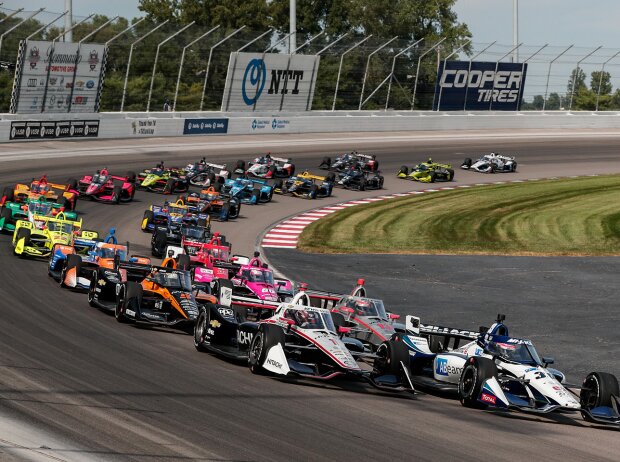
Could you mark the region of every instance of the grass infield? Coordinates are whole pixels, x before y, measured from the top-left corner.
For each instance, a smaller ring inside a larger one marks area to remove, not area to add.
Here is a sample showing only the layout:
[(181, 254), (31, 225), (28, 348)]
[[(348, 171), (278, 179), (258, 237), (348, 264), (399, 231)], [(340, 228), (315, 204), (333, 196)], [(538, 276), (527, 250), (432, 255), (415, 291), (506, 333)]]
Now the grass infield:
[(348, 208), (329, 215), (305, 228), (297, 246), (304, 251), (322, 253), (397, 253), (535, 255), (620, 255), (620, 175), (605, 176), (480, 186), (421, 194)]

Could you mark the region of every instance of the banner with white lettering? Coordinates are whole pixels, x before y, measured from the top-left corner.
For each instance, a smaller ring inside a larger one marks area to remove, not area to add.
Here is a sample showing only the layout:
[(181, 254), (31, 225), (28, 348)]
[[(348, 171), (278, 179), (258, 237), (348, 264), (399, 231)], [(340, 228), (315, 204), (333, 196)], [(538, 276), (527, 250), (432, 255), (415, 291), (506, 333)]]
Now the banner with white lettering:
[(231, 53), (222, 103), (222, 111), (309, 111), (311, 108), (319, 62), (319, 56), (305, 55), (240, 53)]
[(96, 112), (101, 81), (103, 73), (102, 64), (106, 45), (87, 43), (83, 44), (62, 42), (29, 41), (21, 45), (21, 54), (18, 58), (16, 77), (13, 90), (11, 113), (39, 113), (43, 112), (62, 113), (72, 112), (85, 113)]
[(514, 63), (471, 61), (443, 61), (439, 67), (437, 76), (433, 109), (442, 111), (461, 110), (474, 110), (478, 111), (495, 110), (516, 111), (520, 109), (527, 70), (527, 63)]

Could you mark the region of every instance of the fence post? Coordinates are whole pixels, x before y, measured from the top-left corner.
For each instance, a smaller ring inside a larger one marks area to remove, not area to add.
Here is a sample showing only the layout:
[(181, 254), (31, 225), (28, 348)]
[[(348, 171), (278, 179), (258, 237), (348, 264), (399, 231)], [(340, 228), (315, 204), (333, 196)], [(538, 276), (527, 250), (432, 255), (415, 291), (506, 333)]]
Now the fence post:
[(392, 42), (398, 38), (398, 36), (395, 36), (387, 42), (383, 44), (375, 50), (368, 56), (366, 65), (364, 73), (363, 81), (358, 110), (361, 110), (367, 77), (370, 61), (372, 56), (380, 51)]
[[(534, 53), (529, 56), (523, 61), (522, 66), (522, 76), (524, 72), (525, 65), (528, 61), (538, 54), (545, 48), (549, 45), (547, 44), (546, 44), (541, 47)], [(520, 103), (523, 97), (524, 86), (523, 85), (523, 80), (521, 83), (521, 88), (519, 94), (519, 109), (520, 107)]]
[(419, 57), (416, 72), (414, 87), (411, 106), (411, 111), (413, 111), (415, 104), (415, 99), (417, 90), (417, 86), (419, 74), (419, 71), (421, 63), (422, 58), (429, 53), (439, 46), (442, 42), (446, 40), (447, 37), (444, 37), (438, 42), (429, 49), (426, 51)]
[(23, 23), (37, 15), (44, 10), (46, 9), (44, 8), (40, 8), (40, 9), (34, 12), (29, 16), (28, 17), (23, 19), (15, 25), (4, 32), (0, 35), (0, 60), (1, 58), (1, 54), (2, 44), (4, 37), (17, 28), (23, 24)]
[(68, 10), (61, 14), (53, 20), (48, 23), (44, 25), (28, 36), (25, 40), (27, 41), (40, 32), (46, 29), (51, 25), (63, 17), (68, 13)]
[(177, 80), (176, 85), (175, 94), (173, 104), (172, 111), (176, 111), (176, 106), (178, 94), (182, 72), (186, 50), (195, 43), (209, 35), (220, 27), (220, 25), (217, 25), (191, 42), (183, 48), (181, 58)]
[(205, 77), (201, 99), (200, 107), (200, 111), (204, 110), (203, 109), (204, 100), (207, 82), (208, 80), (210, 65), (212, 57), (213, 50), (217, 47), (222, 44), (242, 30), (247, 26), (244, 25), (236, 30), (214, 45), (210, 49), (207, 65), (205, 73)]
[[(474, 60), (483, 53), (494, 45), (497, 41), (494, 41), (491, 43), (471, 58), (470, 58), (468, 66), (468, 76), (471, 71), (472, 61)], [(465, 96), (463, 108), (463, 111), (466, 111), (467, 104), (468, 92), (469, 87), (467, 85), (465, 88)]]
[(352, 51), (364, 43), (372, 37), (371, 33), (370, 35), (354, 45), (345, 51), (341, 55), (340, 62), (338, 71), (332, 107), (332, 111), (336, 110), (335, 109), (336, 102), (340, 79), (343, 62), (345, 55)]
[(543, 102), (543, 106), (542, 110), (544, 113), (546, 106), (547, 97), (548, 91), (549, 81), (551, 69), (552, 64), (563, 55), (571, 49), (574, 45), (575, 44), (571, 45), (553, 59), (549, 64), (547, 77), (546, 84), (545, 94)]
[[(571, 96), (569, 106), (569, 112), (570, 110), (571, 112), (572, 108), (573, 97), (575, 93), (575, 88), (576, 76), (577, 72), (575, 72), (573, 76), (572, 87)], [(577, 62), (577, 66), (576, 70), (578, 71), (580, 67), (581, 62), (582, 62), (601, 48), (603, 47), (601, 45), (594, 50), (585, 56), (580, 60)]]
[[(466, 46), (470, 43), (471, 43), (471, 40), (467, 40), (463, 45), (444, 58), (444, 63), (443, 70), (445, 71), (446, 64), (448, 59), (459, 52)], [(441, 102), (443, 86), (440, 85), (439, 95), (438, 99), (437, 110), (438, 112), (441, 104)], [(469, 78), (469, 72), (468, 74), (468, 80)]]
[(155, 57), (151, 78), (149, 93), (147, 103), (146, 113), (150, 111), (150, 106), (153, 86), (154, 84), (154, 80), (158, 58), (160, 49), (163, 45), (176, 36), (183, 32), (194, 24), (196, 23), (193, 20), (192, 22), (168, 37), (163, 41), (158, 44)]
[[(420, 43), (424, 38), (418, 40), (411, 45), (407, 47), (400, 52), (394, 56), (392, 64), (391, 71), (388, 77), (389, 79), (388, 90), (386, 99), (385, 110), (387, 110), (389, 102), (391, 90), (392, 83), (395, 67), (395, 63), (397, 58), (408, 51), (410, 49)], [(372, 92), (371, 96), (382, 86), (385, 80)]]
[(598, 89), (596, 103), (595, 111), (597, 111), (598, 113), (599, 107), (599, 101), (601, 90), (602, 80), (603, 74), (606, 64), (607, 64), (613, 59), (620, 54), (620, 51), (616, 53), (602, 64), (601, 70), (600, 72)]
[(146, 38), (168, 22), (170, 20), (167, 20), (152, 29), (144, 35), (136, 40), (131, 44), (128, 59), (122, 95), (121, 103), (120, 112), (123, 112), (126, 95), (128, 80), (133, 53), (134, 46)]
[[(518, 49), (522, 44), (523, 43), (519, 43), (508, 52), (496, 61), (495, 72), (494, 76), (497, 75), (499, 64), (499, 62), (510, 54), (518, 50)], [(495, 88), (495, 79), (494, 77), (493, 84), (491, 93), (491, 97), (489, 103), (489, 111), (493, 110), (492, 109), (493, 101), (493, 96)]]

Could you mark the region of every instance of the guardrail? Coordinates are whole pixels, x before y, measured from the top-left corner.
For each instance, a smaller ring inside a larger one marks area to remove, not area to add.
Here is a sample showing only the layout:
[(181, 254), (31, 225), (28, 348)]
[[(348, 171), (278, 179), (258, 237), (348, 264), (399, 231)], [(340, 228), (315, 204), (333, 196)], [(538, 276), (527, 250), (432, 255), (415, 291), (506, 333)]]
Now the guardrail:
[(190, 136), (213, 136), (296, 133), (379, 132), (388, 131), (484, 130), (503, 129), (555, 129), (568, 128), (591, 129), (620, 129), (620, 112), (521, 112), (517, 113), (497, 112), (470, 112), (466, 113), (419, 111), (392, 112), (378, 111), (344, 112), (336, 111), (314, 112), (279, 114), (200, 112), (118, 113), (76, 114), (60, 118), (56, 115), (40, 115), (35, 117), (20, 115), (0, 115), (0, 142), (67, 138), (78, 139)]

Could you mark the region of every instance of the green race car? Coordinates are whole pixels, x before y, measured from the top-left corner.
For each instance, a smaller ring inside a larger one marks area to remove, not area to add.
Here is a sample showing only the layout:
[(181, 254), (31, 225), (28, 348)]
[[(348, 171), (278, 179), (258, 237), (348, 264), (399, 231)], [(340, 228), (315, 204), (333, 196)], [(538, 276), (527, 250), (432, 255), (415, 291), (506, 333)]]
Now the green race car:
[(398, 178), (405, 179), (427, 183), (433, 183), (436, 181), (452, 181), (454, 178), (454, 171), (450, 164), (442, 164), (434, 162), (429, 158), (427, 162), (423, 162), (411, 168), (411, 170), (406, 166), (401, 167), (397, 175)]
[(89, 231), (85, 231), (79, 234), (82, 225), (82, 221), (73, 221), (67, 219), (64, 212), (60, 212), (54, 218), (50, 217), (35, 215), (32, 222), (25, 220), (18, 220), (15, 225), (12, 241), (14, 248), (14, 254), (19, 256), (40, 257), (48, 257), (56, 244), (71, 246), (73, 242), (74, 236), (89, 233)]
[(64, 212), (65, 219), (73, 221), (77, 220), (77, 212), (65, 211), (62, 205), (55, 203), (47, 202), (43, 197), (35, 200), (28, 199), (25, 203), (7, 202), (0, 209), (0, 231), (14, 232), (17, 221), (22, 220), (28, 221), (34, 223), (34, 216), (56, 217), (60, 212)]
[(145, 170), (137, 174), (137, 187), (144, 190), (166, 194), (170, 194), (189, 191), (189, 180), (182, 169), (164, 167), (163, 161), (154, 168)]

